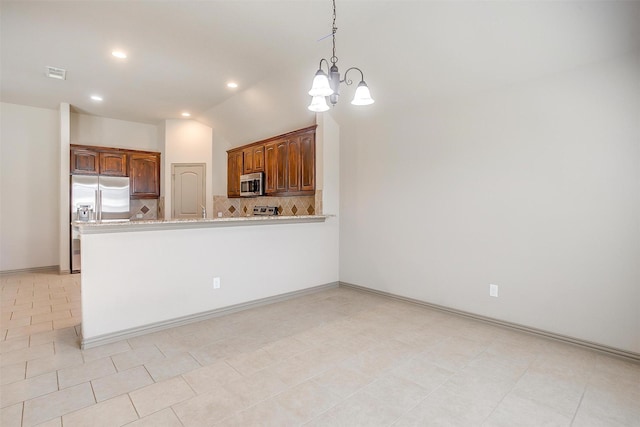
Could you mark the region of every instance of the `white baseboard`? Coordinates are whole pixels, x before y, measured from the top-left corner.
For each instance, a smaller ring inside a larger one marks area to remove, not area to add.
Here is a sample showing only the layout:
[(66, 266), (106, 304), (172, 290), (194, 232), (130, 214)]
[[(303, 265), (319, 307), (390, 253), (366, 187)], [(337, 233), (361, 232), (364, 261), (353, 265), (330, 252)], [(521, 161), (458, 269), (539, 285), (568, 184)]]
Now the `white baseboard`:
[(383, 296), (433, 309), (495, 325), (552, 339), (576, 345), (626, 359), (635, 362), (640, 362), (640, 354), (621, 349), (615, 348), (584, 340), (522, 325), (454, 309), (406, 297), (345, 282), (339, 282), (340, 286)]
[(59, 265), (54, 265), (52, 266), (36, 267), (21, 269), (10, 270), (6, 270), (0, 271), (0, 275), (4, 276), (5, 275), (19, 274), (30, 273), (43, 273), (50, 272), (63, 273), (59, 269)]

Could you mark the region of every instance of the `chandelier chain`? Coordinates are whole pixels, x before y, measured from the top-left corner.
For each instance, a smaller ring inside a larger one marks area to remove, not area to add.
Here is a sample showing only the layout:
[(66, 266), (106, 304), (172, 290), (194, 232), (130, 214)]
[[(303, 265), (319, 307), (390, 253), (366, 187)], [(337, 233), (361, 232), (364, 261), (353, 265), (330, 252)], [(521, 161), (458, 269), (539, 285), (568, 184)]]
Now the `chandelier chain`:
[(338, 28), (337, 29), (336, 22), (336, 9), (335, 0), (333, 0), (333, 17), (332, 34), (333, 50), (333, 54), (331, 58), (331, 62), (335, 65), (337, 63), (338, 59), (336, 55), (336, 40), (335, 36)]

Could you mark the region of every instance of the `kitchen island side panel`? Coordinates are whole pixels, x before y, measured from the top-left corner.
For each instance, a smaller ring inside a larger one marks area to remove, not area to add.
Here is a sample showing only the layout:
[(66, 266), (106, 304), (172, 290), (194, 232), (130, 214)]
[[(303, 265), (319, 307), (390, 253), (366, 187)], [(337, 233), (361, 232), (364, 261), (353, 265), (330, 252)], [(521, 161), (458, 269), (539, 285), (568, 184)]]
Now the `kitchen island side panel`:
[[(321, 223), (276, 224), (235, 227), (183, 229), (86, 234), (82, 236), (82, 334), (85, 341), (205, 312), (336, 282), (338, 278), (338, 218), (332, 217)], [(221, 285), (219, 289), (213, 289), (213, 277), (220, 277)]]

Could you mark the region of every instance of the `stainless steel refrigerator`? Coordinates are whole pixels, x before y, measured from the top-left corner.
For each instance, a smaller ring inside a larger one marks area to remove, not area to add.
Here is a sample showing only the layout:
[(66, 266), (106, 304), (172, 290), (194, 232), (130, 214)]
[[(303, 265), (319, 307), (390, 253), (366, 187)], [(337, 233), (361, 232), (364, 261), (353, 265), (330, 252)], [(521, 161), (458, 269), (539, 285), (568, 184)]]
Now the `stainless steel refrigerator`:
[[(71, 175), (71, 221), (116, 221), (129, 220), (130, 212), (129, 177)], [(80, 248), (80, 235), (72, 230), (71, 237), (71, 272), (79, 272), (81, 267)]]

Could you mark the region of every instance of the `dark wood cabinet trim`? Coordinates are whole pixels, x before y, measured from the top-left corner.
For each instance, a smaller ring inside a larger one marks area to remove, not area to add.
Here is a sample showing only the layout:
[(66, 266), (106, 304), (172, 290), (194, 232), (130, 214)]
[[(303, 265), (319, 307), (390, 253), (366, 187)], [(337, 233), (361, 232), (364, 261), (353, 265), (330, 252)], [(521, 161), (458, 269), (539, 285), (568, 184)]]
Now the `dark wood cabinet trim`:
[(130, 154), (132, 153), (147, 154), (160, 154), (160, 152), (148, 151), (129, 149), (125, 148), (121, 148), (98, 146), (82, 145), (74, 144), (70, 144), (70, 150), (77, 149), (84, 149), (97, 152), (107, 152), (114, 153), (118, 152)]
[(256, 146), (261, 145), (265, 145), (271, 142), (282, 139), (290, 139), (290, 137), (309, 132), (313, 132), (317, 129), (317, 124), (294, 131), (288, 132), (284, 134), (272, 137), (245, 145), (227, 150), (227, 153), (239, 150), (243, 150), (247, 148)]

